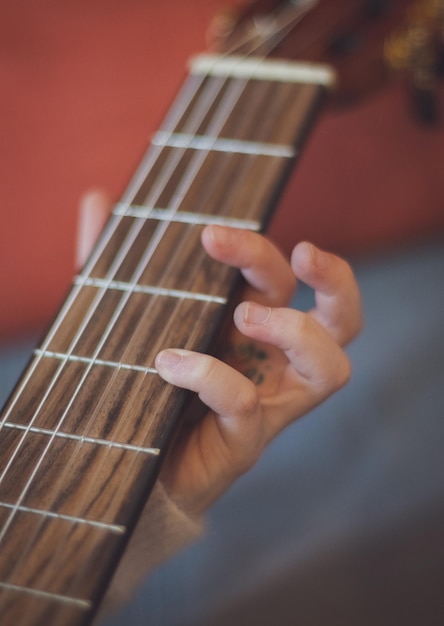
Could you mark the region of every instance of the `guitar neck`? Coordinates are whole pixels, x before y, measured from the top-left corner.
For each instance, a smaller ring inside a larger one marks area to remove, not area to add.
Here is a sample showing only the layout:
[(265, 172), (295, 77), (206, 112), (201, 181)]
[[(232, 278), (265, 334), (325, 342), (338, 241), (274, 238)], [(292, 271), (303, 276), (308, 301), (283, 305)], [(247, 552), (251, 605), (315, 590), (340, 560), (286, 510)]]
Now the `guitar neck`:
[(186, 393), (165, 383), (157, 374), (153, 362), (158, 351), (169, 346), (204, 351), (210, 346), (239, 274), (207, 257), (199, 243), (203, 226), (214, 223), (262, 231), (286, 178), (297, 158), (332, 75), (326, 68), (273, 61), (202, 56), (193, 61), (190, 74), (128, 188), (115, 210), (82, 272), (75, 278), (73, 287), (45, 340), (40, 346), (0, 417), (0, 610), (3, 626), (50, 624), (69, 626), (89, 623), (146, 500), (186, 399)]

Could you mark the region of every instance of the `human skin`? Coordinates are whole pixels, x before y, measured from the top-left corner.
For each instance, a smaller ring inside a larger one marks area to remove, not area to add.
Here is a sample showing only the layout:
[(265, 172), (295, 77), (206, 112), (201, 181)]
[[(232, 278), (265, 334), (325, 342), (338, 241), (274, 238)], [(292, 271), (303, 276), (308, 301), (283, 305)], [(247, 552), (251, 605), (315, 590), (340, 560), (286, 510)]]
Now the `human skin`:
[[(171, 347), (157, 354), (155, 364), (159, 375), (169, 383), (196, 392), (208, 411), (197, 419), (185, 419), (161, 471), (160, 478), (171, 499), (189, 516), (198, 516), (223, 494), (236, 479), (254, 465), (269, 442), (288, 425), (309, 411), (343, 386), (350, 378), (350, 363), (343, 349), (362, 328), (362, 316), (359, 289), (350, 266), (343, 259), (323, 251), (304, 241), (294, 247), (290, 263), (269, 240), (254, 232), (219, 226), (207, 226), (202, 233), (202, 245), (212, 258), (240, 269), (247, 283), (233, 315), (233, 323), (226, 329), (220, 358)], [(86, 195), (81, 205), (79, 236), (79, 261), (83, 261), (108, 212), (109, 200), (101, 191)], [(288, 307), (299, 279), (314, 289), (315, 307), (307, 313)]]

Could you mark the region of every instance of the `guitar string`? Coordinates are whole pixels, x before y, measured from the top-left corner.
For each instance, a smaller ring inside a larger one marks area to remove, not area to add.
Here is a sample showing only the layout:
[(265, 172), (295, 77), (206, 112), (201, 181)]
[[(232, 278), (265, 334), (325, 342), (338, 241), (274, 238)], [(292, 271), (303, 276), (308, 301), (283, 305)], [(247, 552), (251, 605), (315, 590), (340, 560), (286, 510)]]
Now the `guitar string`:
[[(25, 490), (22, 491), (22, 496), (21, 496), (15, 506), (19, 506), (21, 501), (23, 500), (23, 496), (25, 492)], [(22, 559), (19, 560), (23, 561), (24, 560), (27, 554), (27, 550), (23, 550), (22, 553)], [(33, 537), (30, 537), (28, 543), (29, 546), (33, 545), (32, 544)], [(38, 524), (37, 527), (35, 531), (34, 536), (37, 534), (39, 528)], [(139, 262), (139, 264), (143, 269), (145, 265), (145, 263), (140, 264)], [(13, 519), (13, 515), (12, 514), (9, 519), (10, 519), (10, 523)], [(5, 524), (5, 528), (3, 530), (4, 534), (5, 533), (7, 529)], [(19, 567), (20, 563), (17, 563), (16, 568), (13, 569), (15, 569)], [(77, 448), (80, 452), (80, 445), (78, 445)], [(71, 460), (71, 465), (74, 463), (74, 459)], [(43, 454), (40, 462), (43, 460), (44, 454)], [(42, 519), (40, 526), (44, 523)], [(11, 576), (13, 575), (13, 571), (10, 575)], [(51, 439), (49, 443), (51, 443), (52, 439), (51, 437)], [(47, 446), (47, 450), (48, 448), (50, 446)], [(36, 470), (38, 466), (34, 469)], [(59, 423), (60, 425), (60, 420)]]
[[(27, 490), (27, 486), (30, 484), (43, 460), (49, 447), (53, 440), (54, 434), (49, 441), (38, 463), (34, 468), (34, 470), (30, 477), (16, 504), (17, 508), (23, 500)], [(138, 266), (139, 268), (144, 269), (146, 265), (146, 262), (154, 249), (153, 242), (153, 238), (149, 244), (147, 250), (147, 254), (145, 254)], [(107, 326), (112, 329), (113, 323), (113, 318), (117, 318), (116, 313), (115, 312), (110, 324)], [(63, 421), (63, 415), (62, 418), (59, 422), (58, 427), (54, 430), (56, 431), (59, 429)], [(132, 281), (137, 282), (137, 267), (135, 274)], [(5, 533), (7, 530), (7, 525), (5, 524), (3, 531), (3, 538)], [(28, 545), (32, 545), (32, 541), (33, 537), (29, 537)], [(22, 555), (22, 560), (25, 558), (26, 550), (23, 550)], [(13, 514), (12, 513), (9, 518), (9, 522), (10, 524), (13, 518)], [(19, 567), (20, 563), (17, 561), (15, 570)], [(98, 351), (95, 352), (97, 353), (93, 355), (93, 359), (96, 358)], [(64, 413), (65, 414), (71, 403), (71, 400)], [(165, 224), (162, 224), (162, 231), (165, 227)], [(72, 458), (71, 464), (75, 463), (74, 462), (74, 458)], [(80, 445), (78, 445), (77, 449), (80, 450)], [(37, 533), (38, 529), (37, 527), (35, 534)], [(34, 423), (34, 418), (31, 423)], [(89, 367), (86, 371), (88, 372)], [(154, 245), (156, 242), (154, 240)], [(119, 313), (121, 311), (116, 311)], [(22, 441), (25, 439), (23, 437)], [(75, 393), (73, 397), (75, 397)]]
[[(181, 202), (189, 187), (189, 181), (194, 180), (195, 175), (199, 171), (207, 152), (203, 151), (196, 154), (191, 161), (191, 165), (173, 197), (169, 207), (172, 217), (177, 211)], [(160, 223), (148, 244), (144, 254), (136, 267), (130, 282), (135, 285), (152, 257), (170, 224), (169, 220)], [(92, 359), (96, 359), (114, 325), (130, 296), (133, 291), (130, 290), (123, 295), (94, 352)], [(227, 114), (222, 107), (222, 114), (216, 117), (210, 125), (210, 131), (217, 134), (224, 122)], [(86, 324), (83, 323), (71, 343), (66, 354), (71, 354), (72, 350), (85, 329)], [(153, 208), (159, 195), (158, 184), (148, 198), (148, 207)], [(228, 101), (237, 99), (239, 90), (235, 84), (235, 89), (228, 93)], [(50, 386), (35, 413), (34, 418), (38, 415), (41, 407), (53, 387)], [(73, 395), (64, 414), (60, 420), (56, 430), (58, 430), (64, 419), (65, 415), (76, 395), (77, 390)], [(78, 389), (91, 367), (88, 367), (77, 389)], [(114, 267), (116, 263), (114, 261), (110, 273), (114, 276)], [(2, 480), (8, 470), (8, 464), (2, 475)], [(117, 258), (118, 265), (120, 265), (121, 253)], [(89, 322), (92, 315), (88, 315), (85, 322)], [(96, 304), (93, 300), (94, 313), (96, 309)], [(20, 444), (16, 450), (16, 455), (20, 448)], [(15, 458), (13, 454), (9, 463)], [(163, 181), (161, 176), (161, 184), (164, 188)], [(35, 422), (32, 418), (30, 426)], [(154, 196), (153, 201), (150, 196)], [(225, 105), (224, 101), (220, 104)], [(126, 249), (124, 254), (126, 258)]]
[[(104, 229), (100, 238), (80, 277), (85, 279), (77, 283), (64, 304), (40, 350), (46, 349), (72, 305), (73, 300), (77, 297), (78, 293), (86, 282), (87, 275), (94, 266), (117, 228), (124, 215), (123, 212), (117, 216), (114, 214)], [(151, 145), (150, 150), (140, 165), (122, 199), (120, 204), (129, 209), (131, 204), (131, 195), (135, 195), (145, 179), (148, 171), (150, 170), (165, 146), (159, 146)], [(169, 135), (174, 134), (174, 127), (199, 88), (200, 84), (205, 80), (206, 75), (202, 75), (192, 94), (186, 93), (186, 104), (184, 110), (178, 110), (174, 107), (170, 110), (161, 129)], [(22, 382), (17, 390), (5, 416), (0, 422), (0, 430), (21, 393), (33, 372), (40, 358), (36, 358), (27, 376)], [(254, 39), (255, 34), (246, 35), (245, 39), (228, 51), (223, 57), (233, 53), (237, 47), (241, 47)], [(288, 26), (292, 27), (304, 16), (297, 14), (292, 18), (292, 25), (289, 21), (283, 26), (282, 31), (284, 37)], [(188, 81), (183, 86), (182, 91), (186, 92), (188, 87)], [(311, 0), (311, 5), (316, 4), (317, 0)], [(181, 103), (181, 94), (179, 94), (178, 103)], [(280, 38), (276, 37), (276, 46)], [(132, 245), (132, 238), (128, 243)], [(143, 179), (141, 184), (138, 180)], [(250, 51), (245, 57), (252, 53)]]
[[(54, 337), (55, 333), (58, 329), (58, 325), (56, 324), (45, 343), (42, 347), (42, 350), (45, 350), (48, 346), (52, 338)], [(115, 266), (120, 264), (121, 256), (123, 255), (119, 255), (119, 258), (116, 259), (117, 263), (113, 264), (110, 274), (112, 271)], [(94, 259), (91, 260), (88, 264), (89, 269), (93, 264), (93, 260), (94, 262), (99, 255), (100, 254), (96, 254)], [(133, 242), (134, 236), (129, 242), (130, 246)], [(105, 246), (102, 244), (100, 251), (101, 252)], [(170, 172), (167, 172), (167, 178), (169, 179)], [(84, 328), (79, 329), (83, 332)], [(202, 79), (206, 78), (203, 75)], [(87, 318), (86, 322), (90, 321)], [(126, 248), (124, 252), (126, 255)], [(81, 284), (78, 286), (80, 287), (83, 285)], [(84, 270), (83, 275), (86, 273)], [(5, 420), (8, 417), (6, 416)], [(147, 160), (150, 161), (150, 159)], [(61, 317), (63, 316), (58, 316)], [(60, 325), (60, 320), (59, 323)]]
[[(105, 453), (102, 457), (102, 465), (106, 462), (106, 458)], [(198, 334), (198, 329), (199, 325), (198, 323), (195, 327), (195, 334)], [(204, 307), (204, 309), (202, 312), (202, 316), (204, 317), (206, 313), (206, 308), (208, 307)], [(100, 465), (96, 470), (97, 473), (100, 474)], [(138, 335), (137, 328), (134, 332), (134, 335)], [(169, 328), (165, 328), (164, 334), (166, 334)], [(69, 468), (70, 467), (66, 468), (65, 473), (69, 472)], [(138, 459), (134, 458), (134, 463), (136, 463)], [(78, 445), (78, 448), (80, 448), (80, 445)], [(85, 499), (84, 498), (84, 502), (83, 505), (85, 503)], [(116, 497), (114, 496), (113, 500)], [(140, 381), (141, 385), (142, 381)], [(123, 484), (122, 487), (123, 489)]]
[[(146, 157), (143, 159), (123, 196), (120, 204), (128, 210), (131, 205), (131, 197), (136, 195), (147, 175), (166, 146), (159, 146), (151, 145)], [(171, 136), (174, 132), (175, 128), (207, 75), (201, 74), (196, 85), (187, 81), (178, 95), (177, 103), (182, 105), (182, 95), (185, 95), (185, 107), (181, 109), (173, 106), (168, 113), (160, 130)], [(118, 226), (124, 216), (123, 210), (121, 214), (112, 216), (103, 230), (102, 234), (80, 276), (85, 278), (95, 265)], [(75, 285), (61, 309), (41, 348), (43, 351), (47, 348), (70, 309), (73, 302), (84, 285), (84, 280)], [(40, 359), (36, 358), (25, 376), (19, 385), (4, 417), (0, 422), (0, 431), (34, 371)], [(221, 56), (223, 58), (233, 53), (236, 48), (247, 44), (254, 39), (255, 34), (246, 35), (244, 40)], [(125, 240), (130, 247), (138, 233), (135, 233), (133, 239)], [(296, 14), (293, 20), (295, 25), (302, 17)], [(141, 227), (145, 221), (141, 220)], [(313, 4), (318, 0), (312, 0)], [(283, 25), (287, 28), (288, 24)], [(192, 92), (189, 87), (193, 88)]]
[[(197, 320), (197, 322), (194, 328), (195, 330), (194, 334), (198, 334), (197, 330), (199, 327), (199, 320)], [(146, 376), (146, 374), (143, 375), (145, 376), (141, 377), (140, 376), (139, 387), (140, 387), (144, 381), (144, 379)], [(204, 317), (205, 313), (204, 309), (201, 314), (201, 317)], [(138, 335), (137, 331), (135, 331), (133, 336)], [(176, 306), (176, 309), (179, 308), (179, 302)], [(191, 340), (190, 342), (192, 346), (193, 345), (193, 341)], [(166, 328), (164, 335), (165, 333), (166, 335), (167, 329)], [(208, 306), (210, 305), (205, 305)], [(123, 484), (122, 487), (123, 489)]]
[(92, 263), (89, 264), (92, 265)]

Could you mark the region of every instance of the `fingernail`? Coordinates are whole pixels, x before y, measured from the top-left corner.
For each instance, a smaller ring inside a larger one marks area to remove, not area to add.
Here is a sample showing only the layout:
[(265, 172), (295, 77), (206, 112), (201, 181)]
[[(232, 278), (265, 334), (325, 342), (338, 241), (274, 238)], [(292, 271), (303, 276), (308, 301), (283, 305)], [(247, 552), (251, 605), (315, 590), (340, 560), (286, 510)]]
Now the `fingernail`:
[(329, 261), (328, 255), (314, 246), (314, 245), (310, 244), (311, 250), (312, 264), (318, 269), (323, 270), (327, 268)]
[(168, 349), (159, 353), (156, 358), (156, 363), (158, 367), (160, 366), (170, 370), (176, 369), (182, 360), (183, 356), (180, 352), (172, 349)]
[(245, 323), (250, 324), (263, 325), (267, 323), (271, 315), (271, 308), (262, 306), (251, 302), (246, 304), (245, 314), (244, 319)]
[(233, 238), (233, 233), (232, 229), (220, 226), (212, 225), (210, 228), (210, 235), (214, 242), (219, 245), (226, 246), (232, 242)]

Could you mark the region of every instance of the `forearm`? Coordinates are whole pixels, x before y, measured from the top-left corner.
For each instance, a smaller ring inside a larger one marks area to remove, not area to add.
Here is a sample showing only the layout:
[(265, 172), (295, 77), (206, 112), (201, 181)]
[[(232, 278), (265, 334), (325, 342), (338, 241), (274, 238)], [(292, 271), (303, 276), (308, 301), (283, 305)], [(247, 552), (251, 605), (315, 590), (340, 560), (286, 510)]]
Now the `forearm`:
[(155, 486), (133, 534), (123, 557), (113, 578), (95, 622), (96, 625), (102, 622), (105, 617), (121, 606), (130, 601), (140, 584), (152, 570), (172, 556), (201, 535), (204, 527), (202, 520), (192, 518), (178, 508), (168, 495), (159, 480)]

